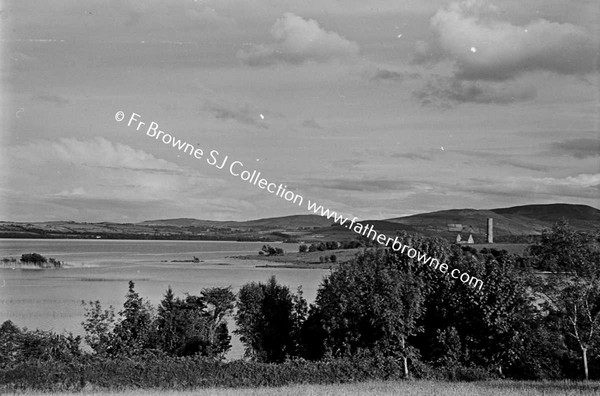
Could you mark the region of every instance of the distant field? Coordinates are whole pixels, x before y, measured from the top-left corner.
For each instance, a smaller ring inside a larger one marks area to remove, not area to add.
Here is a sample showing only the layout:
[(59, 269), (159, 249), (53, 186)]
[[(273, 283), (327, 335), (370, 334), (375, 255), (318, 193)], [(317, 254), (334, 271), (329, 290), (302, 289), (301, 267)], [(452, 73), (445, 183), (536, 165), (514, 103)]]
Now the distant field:
[[(79, 393), (45, 393), (49, 395), (65, 396), (77, 394), (81, 395), (150, 396), (166, 395), (171, 396), (224, 396), (247, 395), (264, 396), (293, 395), (329, 395), (333, 396), (360, 395), (372, 396), (379, 395), (430, 396), (512, 396), (520, 395), (535, 396), (562, 396), (591, 395), (600, 393), (600, 382), (581, 383), (567, 382), (531, 382), (497, 381), (466, 383), (455, 383), (435, 381), (412, 381), (408, 382), (388, 381), (369, 382), (329, 385), (298, 385), (275, 388), (213, 388), (184, 391), (164, 390), (129, 390), (113, 392), (103, 391), (85, 390)], [(26, 391), (18, 394), (25, 395), (40, 395), (44, 393)]]

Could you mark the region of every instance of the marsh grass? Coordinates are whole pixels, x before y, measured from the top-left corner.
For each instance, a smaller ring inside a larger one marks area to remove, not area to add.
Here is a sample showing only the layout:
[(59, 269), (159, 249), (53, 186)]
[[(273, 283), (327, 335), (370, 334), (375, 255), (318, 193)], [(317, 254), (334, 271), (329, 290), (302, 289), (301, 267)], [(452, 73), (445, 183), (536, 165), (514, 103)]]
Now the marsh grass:
[(296, 396), (304, 395), (351, 396), (399, 395), (406, 396), (515, 396), (519, 395), (534, 396), (555, 396), (600, 395), (600, 382), (528, 382), (506, 381), (487, 381), (466, 383), (462, 382), (420, 381), (368, 381), (366, 382), (323, 385), (293, 385), (281, 387), (237, 388), (211, 388), (187, 390), (151, 389), (130, 389), (118, 391), (110, 391), (88, 387), (79, 392), (51, 392), (27, 391), (16, 393), (12, 393), (8, 395), (45, 395), (62, 396), (81, 395), (98, 396), (102, 395), (119, 396), (214, 396), (234, 396), (238, 395), (269, 396), (283, 395)]

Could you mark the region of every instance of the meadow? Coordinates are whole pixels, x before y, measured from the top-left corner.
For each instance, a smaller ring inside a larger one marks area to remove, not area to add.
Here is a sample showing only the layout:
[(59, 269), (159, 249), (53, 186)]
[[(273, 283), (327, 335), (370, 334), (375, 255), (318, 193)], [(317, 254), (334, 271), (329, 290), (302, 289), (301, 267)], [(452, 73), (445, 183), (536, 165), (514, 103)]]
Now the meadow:
[(385, 395), (424, 396), (513, 396), (521, 395), (530, 396), (567, 396), (600, 394), (600, 382), (569, 382), (565, 381), (543, 382), (533, 382), (499, 381), (465, 382), (419, 381), (370, 381), (366, 382), (322, 385), (311, 385), (307, 384), (276, 387), (242, 388), (209, 388), (188, 390), (130, 389), (119, 391), (109, 391), (87, 387), (78, 393), (25, 391), (21, 393), (10, 393), (14, 395), (51, 395), (55, 396), (82, 395), (94, 396), (98, 395), (127, 396), (209, 396), (227, 396), (242, 395), (263, 396), (288, 395), (293, 396), (308, 395), (349, 396), (356, 395), (366, 396)]

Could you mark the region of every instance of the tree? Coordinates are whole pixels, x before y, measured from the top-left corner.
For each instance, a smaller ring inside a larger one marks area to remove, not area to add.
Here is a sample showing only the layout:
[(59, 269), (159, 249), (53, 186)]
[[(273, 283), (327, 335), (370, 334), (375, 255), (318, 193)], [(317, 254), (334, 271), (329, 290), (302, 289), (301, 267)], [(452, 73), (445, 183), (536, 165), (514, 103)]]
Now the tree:
[(261, 362), (282, 362), (287, 357), (298, 356), (298, 339), (301, 327), (306, 315), (306, 303), (300, 294), (293, 295), (287, 286), (279, 285), (273, 275), (266, 284), (253, 282), (243, 285), (239, 292), (237, 305), (238, 311), (235, 318), (238, 328), (235, 332), (240, 335), (240, 339), (245, 346), (245, 356)]
[(97, 355), (104, 355), (110, 353), (112, 348), (112, 344), (114, 340), (113, 330), (115, 325), (115, 316), (114, 309), (111, 305), (108, 310), (103, 310), (99, 300), (94, 301), (89, 301), (87, 307), (85, 301), (82, 301), (85, 311), (84, 315), (85, 320), (81, 323), (86, 333), (84, 340), (92, 349)]
[(82, 354), (80, 347), (81, 336), (74, 336), (70, 333), (64, 335), (51, 332), (38, 330), (30, 331), (25, 328), (21, 329), (13, 324), (11, 321), (5, 321), (0, 327), (0, 368), (5, 369), (11, 368), (21, 363), (34, 360), (48, 363), (57, 362), (71, 363), (77, 360)]
[(205, 314), (209, 319), (208, 323), (209, 331), (209, 341), (214, 347), (216, 353), (223, 355), (231, 348), (230, 342), (231, 338), (228, 331), (226, 317), (233, 311), (235, 299), (235, 294), (232, 292), (230, 287), (226, 288), (221, 288), (216, 287), (205, 289), (200, 293), (206, 305), (206, 310)]
[(440, 245), (437, 257), (443, 257), (448, 266), (483, 280), (486, 285), (480, 290), (469, 287), (459, 281), (448, 276), (431, 280), (426, 283), (431, 288), (425, 297), (426, 313), (418, 323), (426, 330), (414, 340), (425, 360), (448, 367), (467, 366), (475, 365), (483, 368), (497, 370), (502, 374), (504, 369), (511, 367), (522, 352), (528, 324), (534, 317), (536, 311), (532, 302), (533, 296), (528, 292), (533, 275), (522, 266), (518, 258), (505, 252), (498, 255), (488, 254), (481, 255), (457, 246), (447, 247)]
[(583, 367), (584, 379), (589, 380), (588, 359), (588, 352), (597, 346), (600, 341), (600, 282), (597, 278), (589, 281), (580, 278), (578, 279), (573, 279), (566, 283), (558, 293), (558, 298), (553, 302), (562, 314), (562, 325), (568, 337), (572, 339), (580, 350)]
[(27, 254), (22, 254), (21, 259), (21, 261), (25, 263), (29, 263), (42, 264), (47, 262), (47, 258), (37, 253), (31, 253)]
[(281, 248), (273, 248), (272, 246), (268, 245), (263, 245), (260, 252), (259, 253), (265, 254), (269, 256), (274, 255), (284, 255), (284, 250)]
[(214, 357), (222, 357), (231, 348), (229, 334), (225, 317), (231, 313), (235, 297), (229, 288), (215, 288), (203, 289), (200, 296), (187, 295), (184, 299), (176, 298), (169, 286), (163, 299), (159, 305), (157, 317), (155, 323), (157, 343), (160, 349), (171, 355), (183, 356), (199, 354), (203, 356)]
[(308, 246), (306, 244), (302, 244), (300, 245), (299, 246), (299, 253), (304, 253), (308, 251)]
[(580, 350), (585, 380), (589, 378), (588, 357), (589, 352), (597, 347), (600, 340), (600, 269), (597, 265), (600, 261), (600, 250), (598, 242), (598, 235), (576, 231), (565, 221), (561, 221), (553, 225), (552, 229), (543, 233), (541, 241), (530, 248), (535, 266), (553, 272), (544, 285), (545, 297), (550, 301), (549, 310), (554, 310), (564, 334), (567, 345)]
[(123, 307), (119, 314), (120, 320), (115, 326), (114, 330), (115, 340), (115, 346), (118, 353), (123, 353), (127, 355), (136, 355), (141, 353), (144, 349), (151, 348), (151, 333), (153, 318), (153, 309), (148, 300), (144, 300), (134, 289), (135, 285), (133, 281), (129, 281), (129, 287)]
[(416, 265), (407, 256), (382, 250), (368, 250), (349, 263), (340, 266), (325, 280), (319, 289), (315, 305), (307, 322), (314, 326), (314, 317), (318, 318), (324, 337), (323, 343), (325, 352), (335, 356), (351, 356), (365, 349), (374, 351), (381, 355), (392, 356), (402, 359), (405, 376), (409, 376), (408, 361), (415, 351), (407, 340), (420, 331), (417, 321), (423, 313), (423, 279), (416, 275)]
[(569, 226), (568, 222), (564, 220), (554, 224), (551, 230), (545, 230), (540, 241), (529, 248), (530, 252), (533, 257), (534, 266), (543, 270), (547, 270), (556, 274), (573, 275), (591, 278), (600, 272), (598, 265), (600, 261), (600, 249), (597, 237), (590, 233), (578, 232)]

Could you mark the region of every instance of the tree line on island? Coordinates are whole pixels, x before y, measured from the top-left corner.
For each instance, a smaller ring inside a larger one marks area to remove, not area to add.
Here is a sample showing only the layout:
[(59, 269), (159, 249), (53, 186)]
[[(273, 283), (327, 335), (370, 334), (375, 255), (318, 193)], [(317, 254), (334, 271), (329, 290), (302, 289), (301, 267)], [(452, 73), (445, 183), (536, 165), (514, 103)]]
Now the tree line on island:
[[(454, 279), (442, 276), (408, 257), (388, 249), (375, 248), (365, 249), (350, 262), (340, 264), (321, 282), (314, 304), (308, 304), (300, 289), (293, 291), (272, 277), (265, 282), (251, 282), (242, 286), (236, 296), (229, 287), (203, 289), (199, 295), (175, 296), (170, 287), (156, 308), (140, 296), (131, 281), (123, 307), (117, 314), (112, 307), (104, 309), (99, 301), (85, 303), (84, 337), (21, 329), (7, 320), (0, 328), (0, 383), (33, 385), (29, 370), (66, 370), (58, 377), (75, 388), (85, 382), (103, 383), (96, 372), (100, 366), (113, 375), (111, 383), (126, 384), (146, 378), (147, 384), (167, 384), (174, 379), (189, 386), (230, 385), (278, 385), (294, 382), (326, 383), (357, 379), (418, 378), (465, 379), (503, 378), (522, 379), (600, 379), (600, 234), (577, 232), (562, 222), (545, 232), (537, 243), (529, 247), (527, 255), (519, 256), (501, 250), (452, 245), (441, 239), (429, 239), (407, 234), (399, 235), (404, 242), (486, 282), (481, 291), (466, 286)], [(232, 346), (227, 317), (232, 317), (245, 351), (243, 360), (226, 361), (225, 356)], [(123, 364), (136, 373), (136, 378), (122, 379)], [(153, 369), (163, 373), (158, 377), (151, 375)], [(92, 351), (84, 351), (82, 340)], [(46, 381), (39, 388), (49, 387)]]
[(22, 254), (19, 260), (13, 257), (5, 257), (0, 260), (4, 265), (8, 264), (13, 266), (20, 265), (30, 265), (35, 266), (41, 268), (61, 268), (64, 266), (64, 262), (55, 259), (51, 257), (47, 258), (37, 253), (29, 253), (25, 254)]

